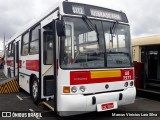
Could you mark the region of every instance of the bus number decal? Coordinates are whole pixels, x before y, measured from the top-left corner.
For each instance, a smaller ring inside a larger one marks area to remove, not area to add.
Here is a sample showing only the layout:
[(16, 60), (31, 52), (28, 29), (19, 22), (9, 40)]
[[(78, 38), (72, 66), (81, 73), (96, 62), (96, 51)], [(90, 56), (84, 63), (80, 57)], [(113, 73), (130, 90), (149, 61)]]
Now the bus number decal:
[(123, 80), (131, 80), (132, 77), (130, 76), (123, 76)]
[(133, 70), (122, 70), (122, 74), (123, 80), (133, 80)]

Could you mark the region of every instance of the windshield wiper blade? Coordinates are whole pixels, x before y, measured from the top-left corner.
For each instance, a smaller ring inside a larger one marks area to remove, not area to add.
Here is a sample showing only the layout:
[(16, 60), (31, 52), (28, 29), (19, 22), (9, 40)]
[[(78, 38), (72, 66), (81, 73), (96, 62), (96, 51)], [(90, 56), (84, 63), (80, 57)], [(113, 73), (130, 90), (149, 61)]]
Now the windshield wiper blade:
[[(99, 35), (98, 29), (96, 24), (94, 24), (89, 20), (87, 16), (83, 15), (82, 18), (82, 19), (89, 28), (89, 29), (93, 31), (93, 30), (96, 31), (97, 34)], [(87, 21), (88, 21), (88, 22), (87, 23)]]
[(86, 15), (84, 15), (83, 14), (82, 19), (87, 26), (89, 30), (94, 31), (97, 33), (97, 39), (99, 43), (99, 32), (96, 24), (94, 24), (90, 21)]
[(113, 47), (113, 39), (116, 35), (116, 29), (118, 24), (118, 20), (117, 22), (116, 20), (110, 28), (111, 41), (110, 39), (111, 43), (112, 41), (112, 49)]
[(114, 33), (115, 34), (118, 23), (118, 21), (114, 22), (112, 27), (110, 27), (110, 33), (112, 36), (113, 37), (114, 37)]
[(93, 30), (91, 31), (95, 30), (94, 24), (87, 18), (88, 17), (84, 15), (83, 14), (82, 19), (90, 30)]

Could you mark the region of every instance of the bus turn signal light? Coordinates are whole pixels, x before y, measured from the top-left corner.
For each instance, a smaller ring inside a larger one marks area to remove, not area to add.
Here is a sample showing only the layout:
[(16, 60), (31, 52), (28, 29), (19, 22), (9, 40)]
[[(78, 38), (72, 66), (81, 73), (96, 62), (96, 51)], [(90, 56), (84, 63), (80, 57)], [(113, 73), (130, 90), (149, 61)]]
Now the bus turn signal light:
[(66, 86), (64, 86), (63, 89), (63, 93), (70, 93), (70, 87)]

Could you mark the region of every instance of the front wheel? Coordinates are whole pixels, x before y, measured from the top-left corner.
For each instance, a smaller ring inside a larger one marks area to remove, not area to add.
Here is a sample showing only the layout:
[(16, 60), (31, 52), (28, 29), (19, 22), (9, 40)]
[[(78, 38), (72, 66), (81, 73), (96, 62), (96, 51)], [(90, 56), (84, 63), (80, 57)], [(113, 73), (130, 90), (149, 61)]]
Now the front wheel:
[(38, 78), (34, 77), (32, 85), (32, 98), (34, 103), (38, 105), (39, 104), (41, 99), (40, 96), (39, 84), (37, 79)]

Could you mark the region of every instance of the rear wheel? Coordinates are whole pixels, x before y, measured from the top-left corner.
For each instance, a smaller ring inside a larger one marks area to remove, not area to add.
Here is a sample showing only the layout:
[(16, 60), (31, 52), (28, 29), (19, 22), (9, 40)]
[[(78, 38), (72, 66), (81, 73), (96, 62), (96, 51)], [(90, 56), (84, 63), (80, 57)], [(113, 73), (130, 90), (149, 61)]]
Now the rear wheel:
[(35, 77), (33, 78), (32, 87), (32, 95), (31, 93), (33, 101), (35, 104), (39, 104), (41, 99), (40, 97), (40, 93), (38, 80), (37, 77)]

